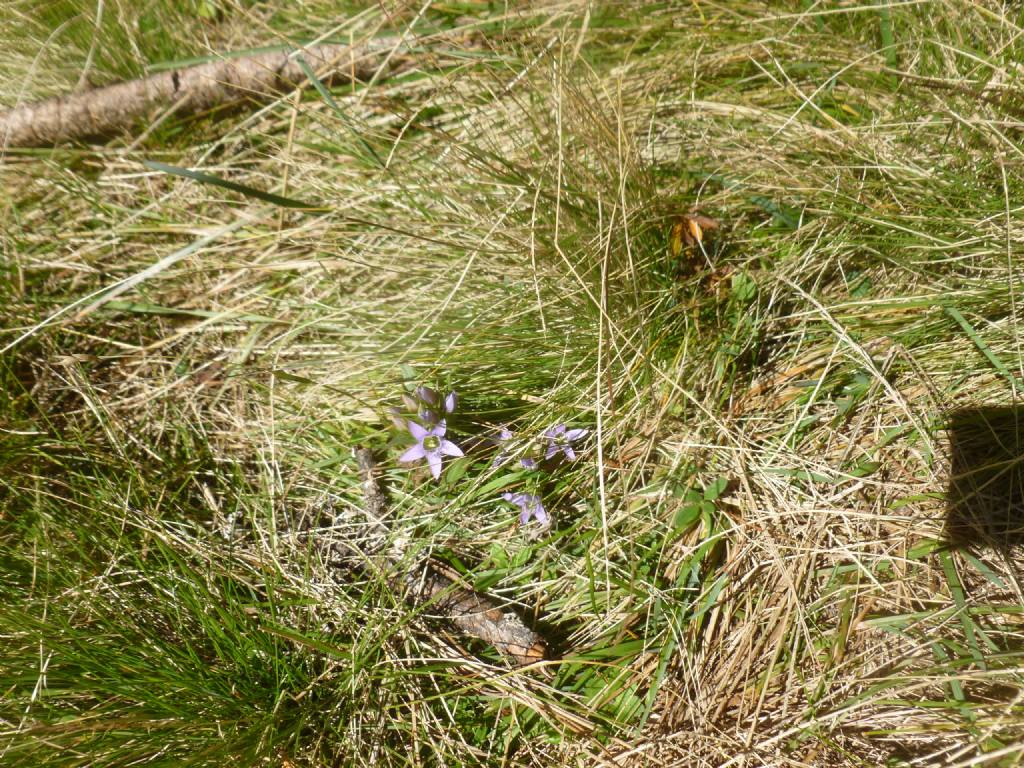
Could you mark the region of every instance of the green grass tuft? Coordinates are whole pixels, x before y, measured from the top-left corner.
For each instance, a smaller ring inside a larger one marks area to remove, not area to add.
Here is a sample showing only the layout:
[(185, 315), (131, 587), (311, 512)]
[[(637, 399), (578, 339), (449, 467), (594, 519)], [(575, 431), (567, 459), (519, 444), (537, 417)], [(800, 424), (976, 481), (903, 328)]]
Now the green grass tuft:
[[(99, 84), (177, 62), (263, 46), (394, 33), (450, 35), (444, 55), (425, 49), (419, 67), (369, 85), (329, 87), (318, 80), (257, 110), (155, 120), (106, 145), (8, 153), (0, 167), (4, 224), (0, 234), (0, 610), (0, 764), (544, 765), (1019, 765), (1023, 738), (1019, 540), (984, 528), (981, 500), (1018, 523), (1019, 245), (1020, 20), (999, 3), (540, 3), (517, 7), (471, 2), (364, 9), (337, 2), (101, 4), (61, 1), (2, 9), (4, 105), (74, 88), (83, 71)], [(368, 444), (381, 457), (394, 537), (405, 542), (409, 564), (427, 554), (537, 623), (556, 651), (542, 669), (519, 670), (395, 592), (374, 564), (339, 574), (301, 527), (328, 509), (357, 509), (362, 496), (351, 449)], [(466, 447), (504, 423), (526, 439), (561, 421), (591, 430), (580, 457), (540, 480), (478, 447), (448, 466), (440, 483), (396, 460), (410, 441), (390, 426), (385, 410), (420, 383), (461, 395), (450, 433)], [(520, 529), (503, 490), (541, 491), (554, 524)], [(1001, 449), (981, 459), (962, 454), (979, 436), (958, 433), (981, 423)], [(695, 211), (716, 221), (699, 245), (681, 239)]]

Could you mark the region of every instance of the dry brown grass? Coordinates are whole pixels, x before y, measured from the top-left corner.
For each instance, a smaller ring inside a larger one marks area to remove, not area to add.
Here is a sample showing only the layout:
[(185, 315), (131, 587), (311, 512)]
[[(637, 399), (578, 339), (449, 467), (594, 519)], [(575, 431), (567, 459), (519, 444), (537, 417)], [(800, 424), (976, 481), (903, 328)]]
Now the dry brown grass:
[[(54, 446), (74, 436), (142, 473), (180, 472), (182, 480), (154, 517), (221, 520), (235, 509), (254, 534), (242, 555), (254, 581), (270, 571), (315, 605), (315, 620), (349, 626), (323, 640), (363, 660), (366, 646), (383, 649), (366, 678), (333, 656), (316, 685), (374, 686), (388, 702), (375, 712), (346, 706), (343, 695), (308, 710), (337, 724), (278, 753), (306, 762), (556, 764), (719, 766), (1014, 765), (1021, 757), (1021, 590), (1017, 547), (945, 547), (953, 453), (947, 428), (954, 411), (1014, 406), (1021, 369), (1016, 309), (1020, 243), (1016, 23), (997, 3), (936, 2), (910, 5), (792, 7), (744, 3), (588, 6), (571, 2), (510, 11), (483, 32), (486, 53), (470, 47), (463, 65), (334, 95), (342, 114), (307, 89), (250, 113), (165, 125), (141, 142), (5, 158), (5, 344), (37, 325), (7, 356), (8, 381), (20, 380)], [(380, 415), (408, 374), (458, 388), (478, 424), (512, 412), (525, 430), (576, 418), (592, 427), (599, 443), (552, 488), (555, 530), (533, 541), (481, 489), (496, 473), (477, 467), (461, 485), (426, 487), (404, 471), (390, 476), (401, 531), (423, 550), (457, 561), (555, 630), (564, 659), (542, 673), (510, 673), (370, 585), (334, 590), (302, 561), (286, 534), (291, 520), (324, 501), (357, 499), (348, 450), (357, 441), (393, 449)], [(671, 223), (694, 206), (723, 223), (717, 246), (684, 269), (667, 259)], [(221, 188), (144, 170), (141, 159), (157, 159), (325, 207), (313, 212), (282, 210)], [(229, 18), (253, 45), (297, 18), (237, 9)], [(405, 8), (360, 19), (356, 31), (442, 21)], [(112, 301), (97, 292), (176, 253), (181, 257)], [(212, 563), (220, 551), (185, 533), (174, 546)], [(299, 27), (346, 34), (320, 6)], [(352, 127), (387, 161), (382, 169), (353, 134)], [(705, 502), (695, 521), (677, 525), (688, 506)]]

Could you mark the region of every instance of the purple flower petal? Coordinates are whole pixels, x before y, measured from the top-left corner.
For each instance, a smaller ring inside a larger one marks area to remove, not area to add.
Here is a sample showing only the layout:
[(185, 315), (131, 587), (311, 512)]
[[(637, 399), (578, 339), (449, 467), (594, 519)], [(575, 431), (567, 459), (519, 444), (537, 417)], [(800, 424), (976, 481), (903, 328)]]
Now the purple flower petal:
[(529, 458), (524, 458), (520, 459), (520, 465), (524, 468), (532, 470), (537, 468), (537, 463), (535, 459)]
[(532, 512), (534, 516), (542, 525), (547, 525), (549, 518), (541, 502), (539, 497), (534, 497), (535, 501)]
[(446, 432), (446, 424), (444, 420), (434, 423), (425, 416), (433, 416), (436, 420), (436, 412), (424, 413), (430, 409), (423, 409), (421, 415), (427, 423), (422, 424), (412, 420), (406, 422), (407, 429), (416, 441), (416, 445), (408, 449), (401, 457), (401, 461), (414, 461), (418, 459), (426, 459), (435, 480), (439, 479), (443, 465), (442, 455), (457, 456), (464, 455), (461, 449), (454, 443), (443, 438)]
[(571, 443), (583, 437), (588, 433), (587, 429), (581, 428), (567, 429), (565, 423), (560, 423), (547, 430), (543, 436), (549, 440), (545, 455), (545, 459), (551, 459), (559, 452), (563, 453), (568, 460), (573, 461), (577, 458)]
[(444, 402), (444, 406), (447, 413), (451, 413), (455, 410), (457, 403), (457, 394), (453, 391), (447, 395)]
[[(501, 448), (503, 444), (513, 438), (513, 432), (506, 427), (501, 427), (496, 436), (484, 438), (489, 442)], [(504, 451), (500, 451), (492, 460), (492, 467), (497, 467), (509, 458), (510, 454)]]
[(453, 442), (446, 440), (441, 440), (439, 448), (439, 452), (444, 455), (460, 457), (464, 456), (464, 452), (455, 444)]
[(520, 521), (521, 525), (526, 525), (529, 521), (531, 516), (536, 517), (539, 522), (546, 524), (549, 519), (539, 496), (525, 493), (511, 493), (507, 492), (501, 495), (505, 500), (516, 505), (520, 508)]
[(442, 464), (442, 460), (439, 452), (427, 452), (426, 456), (431, 472), (435, 480), (439, 479), (441, 472)]
[(426, 457), (426, 451), (421, 442), (417, 444), (411, 447), (400, 457), (399, 461), (404, 462), (410, 462)]
[(421, 386), (416, 388), (416, 393), (419, 398), (430, 406), (436, 406), (439, 401), (439, 394), (431, 388), (426, 386)]
[(422, 421), (427, 424), (436, 424), (439, 420), (438, 415), (433, 411), (427, 408), (420, 408), (418, 415)]
[(398, 429), (406, 429), (406, 423), (399, 408), (393, 407), (389, 407), (387, 411), (388, 416), (391, 421)]

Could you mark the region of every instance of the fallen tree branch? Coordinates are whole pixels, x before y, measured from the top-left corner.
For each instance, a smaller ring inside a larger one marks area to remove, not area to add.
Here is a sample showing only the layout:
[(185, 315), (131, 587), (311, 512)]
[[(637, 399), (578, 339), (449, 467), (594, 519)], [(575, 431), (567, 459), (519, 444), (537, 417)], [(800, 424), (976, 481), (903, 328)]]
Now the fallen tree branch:
[[(390, 550), (383, 558), (391, 575), (386, 577), (390, 585), (415, 604), (429, 606), (433, 612), (449, 620), (463, 632), (486, 642), (520, 667), (544, 660), (547, 644), (512, 611), (493, 600), (462, 585), (456, 576), (446, 575), (438, 565), (429, 563), (423, 568), (404, 568), (404, 541), (392, 542)], [(369, 524), (369, 535), (361, 545), (362, 549), (383, 549), (390, 531), (384, 521), (387, 503), (376, 478), (376, 463), (369, 449), (357, 448), (356, 456), (363, 484), (364, 500), (363, 512)], [(336, 563), (351, 560), (352, 542), (336, 542), (330, 544), (329, 558)], [(364, 557), (369, 553), (362, 551), (360, 555)]]
[(0, 111), (0, 148), (52, 146), (65, 141), (111, 135), (129, 128), (158, 107), (173, 107), (179, 114), (191, 114), (253, 98), (263, 99), (286, 91), (307, 79), (298, 59), (299, 54), (316, 71), (328, 72), (327, 80), (369, 80), (380, 71), (391, 73), (408, 63), (408, 57), (390, 54), (401, 44), (398, 38), (376, 38), (352, 45), (332, 44), (312, 46), (299, 52), (277, 51), (220, 60), (191, 67), (164, 71), (145, 77), (87, 91), (64, 95)]

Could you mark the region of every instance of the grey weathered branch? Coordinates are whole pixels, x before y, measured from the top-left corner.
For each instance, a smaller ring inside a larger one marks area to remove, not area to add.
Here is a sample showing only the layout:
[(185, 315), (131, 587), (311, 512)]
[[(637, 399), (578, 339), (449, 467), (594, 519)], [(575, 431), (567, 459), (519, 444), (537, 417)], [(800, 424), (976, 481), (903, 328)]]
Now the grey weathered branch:
[(352, 45), (334, 44), (312, 46), (297, 52), (279, 51), (224, 59), (191, 67), (164, 71), (145, 77), (87, 91), (64, 95), (0, 111), (0, 148), (51, 146), (65, 141), (111, 135), (129, 128), (157, 108), (173, 108), (180, 114), (192, 114), (247, 99), (263, 99), (286, 91), (307, 79), (297, 58), (300, 54), (314, 71), (325, 72), (325, 80), (370, 80), (380, 69), (383, 75), (408, 64), (408, 57), (396, 54), (401, 45), (399, 38), (376, 38)]
[[(411, 602), (428, 607), (431, 612), (445, 617), (462, 631), (491, 645), (521, 667), (542, 660), (546, 653), (546, 644), (538, 634), (525, 625), (516, 613), (505, 606), (460, 584), (457, 578), (448, 576), (436, 565), (428, 564), (423, 568), (408, 569), (403, 566), (404, 545), (398, 541), (384, 557), (390, 572), (389, 583), (398, 591), (402, 591)], [(367, 540), (371, 548), (381, 547), (389, 532), (384, 520), (387, 503), (376, 478), (376, 464), (370, 451), (359, 447), (356, 456), (363, 483), (364, 509), (371, 535)], [(348, 559), (345, 545), (334, 544), (331, 554), (333, 560)]]

